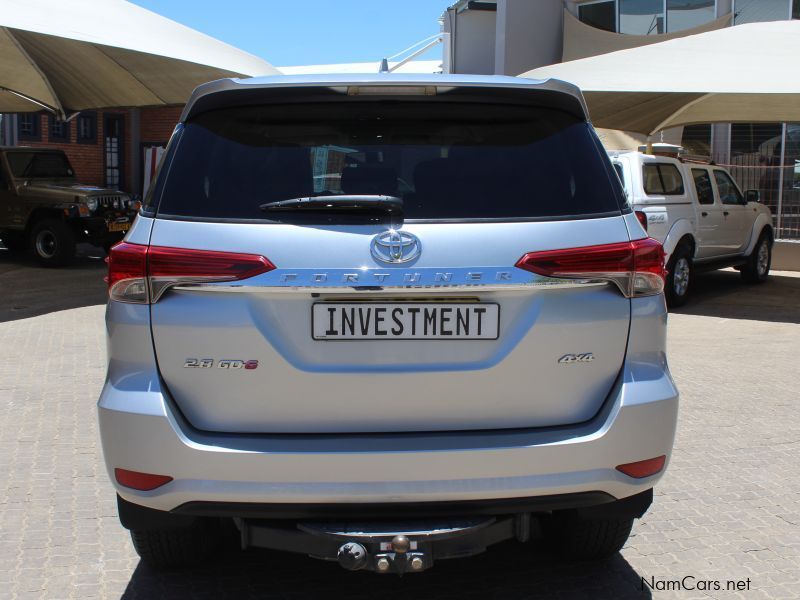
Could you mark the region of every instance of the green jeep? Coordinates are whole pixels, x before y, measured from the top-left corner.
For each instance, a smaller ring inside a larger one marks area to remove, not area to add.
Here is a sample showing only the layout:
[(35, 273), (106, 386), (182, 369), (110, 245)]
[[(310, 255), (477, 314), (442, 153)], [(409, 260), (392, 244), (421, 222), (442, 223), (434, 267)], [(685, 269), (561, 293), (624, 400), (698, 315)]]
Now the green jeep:
[(126, 194), (118, 191), (79, 184), (67, 157), (62, 150), (24, 147), (1, 147), (0, 152), (0, 241), (11, 251), (30, 250), (43, 266), (64, 266), (73, 259), (77, 242), (86, 242), (106, 249), (123, 238), (135, 218), (139, 205)]

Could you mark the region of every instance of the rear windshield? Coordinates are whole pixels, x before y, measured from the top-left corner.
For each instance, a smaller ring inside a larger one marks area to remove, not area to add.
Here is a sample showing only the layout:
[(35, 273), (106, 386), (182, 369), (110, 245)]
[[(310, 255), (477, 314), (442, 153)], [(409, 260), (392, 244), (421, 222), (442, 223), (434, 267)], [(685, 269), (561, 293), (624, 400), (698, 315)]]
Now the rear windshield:
[(645, 193), (649, 195), (684, 195), (684, 190), (683, 180), (680, 173), (675, 165), (666, 163), (652, 163), (643, 165), (643, 185)]
[[(266, 212), (259, 207), (266, 203), (297, 198), (345, 195), (381, 195), (401, 198), (403, 220), (559, 218), (620, 213), (619, 185), (588, 124), (558, 110), (515, 105), (373, 101), (368, 103), (301, 104), (225, 109), (201, 114), (186, 124), (166, 173), (158, 211), (160, 216), (291, 221), (300, 217), (289, 212)], [(345, 220), (344, 213), (303, 210), (303, 219), (327, 223)]]

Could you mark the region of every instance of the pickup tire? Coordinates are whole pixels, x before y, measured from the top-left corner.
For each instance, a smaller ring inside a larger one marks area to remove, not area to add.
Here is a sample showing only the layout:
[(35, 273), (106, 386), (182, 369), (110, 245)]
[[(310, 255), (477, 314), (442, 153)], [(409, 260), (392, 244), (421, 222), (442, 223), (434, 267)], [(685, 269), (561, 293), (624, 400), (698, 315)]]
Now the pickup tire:
[(622, 519), (605, 518), (599, 519), (582, 518), (573, 511), (567, 511), (554, 514), (546, 532), (547, 536), (562, 556), (569, 559), (586, 560), (598, 560), (606, 558), (620, 551), (628, 539), (634, 522), (634, 518)]
[(58, 267), (65, 266), (70, 263), (75, 254), (76, 245), (74, 233), (68, 225), (62, 221), (55, 219), (45, 219), (34, 224), (30, 231), (29, 246), (33, 254), (41, 265), (47, 267)]
[(763, 232), (759, 238), (752, 253), (748, 256), (747, 261), (740, 271), (742, 279), (748, 283), (762, 283), (767, 280), (771, 265), (771, 253), (772, 247), (771, 240), (767, 232)]
[(690, 244), (686, 242), (681, 242), (677, 247), (671, 256), (667, 266), (667, 275), (665, 289), (666, 300), (669, 307), (678, 307), (684, 305), (688, 300), (693, 282), (694, 270), (692, 256), (692, 249)]
[(217, 530), (212, 528), (209, 524), (200, 522), (190, 527), (185, 527), (170, 529), (149, 530), (145, 529), (132, 529), (130, 533), (134, 548), (142, 560), (150, 566), (159, 570), (165, 570), (191, 566), (202, 562), (211, 556), (219, 545), (220, 537)]

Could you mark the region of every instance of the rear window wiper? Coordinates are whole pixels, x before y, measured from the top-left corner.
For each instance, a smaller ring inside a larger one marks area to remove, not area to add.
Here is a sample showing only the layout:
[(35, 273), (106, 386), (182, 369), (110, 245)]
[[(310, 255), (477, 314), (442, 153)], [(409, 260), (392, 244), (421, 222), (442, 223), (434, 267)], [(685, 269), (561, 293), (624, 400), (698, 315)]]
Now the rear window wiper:
[(379, 211), (394, 214), (402, 213), (403, 205), (403, 200), (397, 196), (377, 195), (331, 195), (327, 196), (301, 197), (265, 203), (258, 208), (266, 212), (291, 211)]

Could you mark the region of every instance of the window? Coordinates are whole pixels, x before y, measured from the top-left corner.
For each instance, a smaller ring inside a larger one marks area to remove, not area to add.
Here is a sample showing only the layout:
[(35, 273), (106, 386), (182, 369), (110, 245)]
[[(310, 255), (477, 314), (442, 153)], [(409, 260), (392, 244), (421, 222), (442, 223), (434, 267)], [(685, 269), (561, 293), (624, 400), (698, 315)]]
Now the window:
[(792, 13), (791, 18), (794, 19), (800, 19), (800, 0), (793, 0), (792, 7)]
[(667, 0), (667, 27), (670, 32), (678, 31), (693, 28), (709, 22), (715, 20), (715, 0)]
[(726, 172), (719, 170), (714, 170), (714, 174), (721, 202), (728, 205), (745, 204), (743, 196), (736, 185), (731, 178)]
[(680, 195), (684, 194), (684, 187), (682, 178), (680, 173), (675, 165), (666, 163), (652, 163), (643, 165), (643, 174), (644, 190), (647, 195)]
[(619, 0), (619, 32), (624, 34), (647, 35), (664, 33), (664, 0)]
[(83, 143), (92, 144), (96, 143), (97, 133), (96, 128), (97, 116), (95, 112), (81, 112), (76, 119), (77, 135), (77, 143)]
[(263, 211), (261, 204), (307, 196), (335, 197), (339, 195), (390, 195), (402, 198), (404, 219), (545, 219), (620, 213), (624, 201), (617, 181), (588, 124), (564, 112), (525, 104), (480, 104), (465, 99), (461, 102), (379, 102), (306, 104), (299, 102), (284, 105), (228, 108), (200, 114), (184, 126), (178, 148), (169, 166), (158, 210), (161, 214), (206, 218), (261, 219), (271, 221), (315, 223), (372, 222), (386, 217), (384, 211)]
[(70, 124), (71, 123), (56, 119), (52, 114), (49, 117), (48, 133), (49, 141), (54, 142), (69, 142), (70, 136)]
[(616, 32), (617, 28), (616, 21), (616, 4), (615, 0), (604, 0), (602, 1), (583, 4), (578, 6), (578, 14), (579, 20), (587, 24), (596, 28), (612, 32)]
[(698, 200), (701, 205), (714, 205), (714, 196), (710, 177), (708, 171), (705, 169), (692, 169), (692, 174), (693, 178)]
[(18, 131), (18, 136), (20, 140), (29, 140), (34, 141), (40, 139), (40, 113), (21, 113), (17, 115)]
[(791, 11), (794, 7), (789, 5), (789, 0), (736, 0), (734, 7), (734, 24), (736, 25), (748, 23), (781, 20), (785, 20), (790, 17)]

